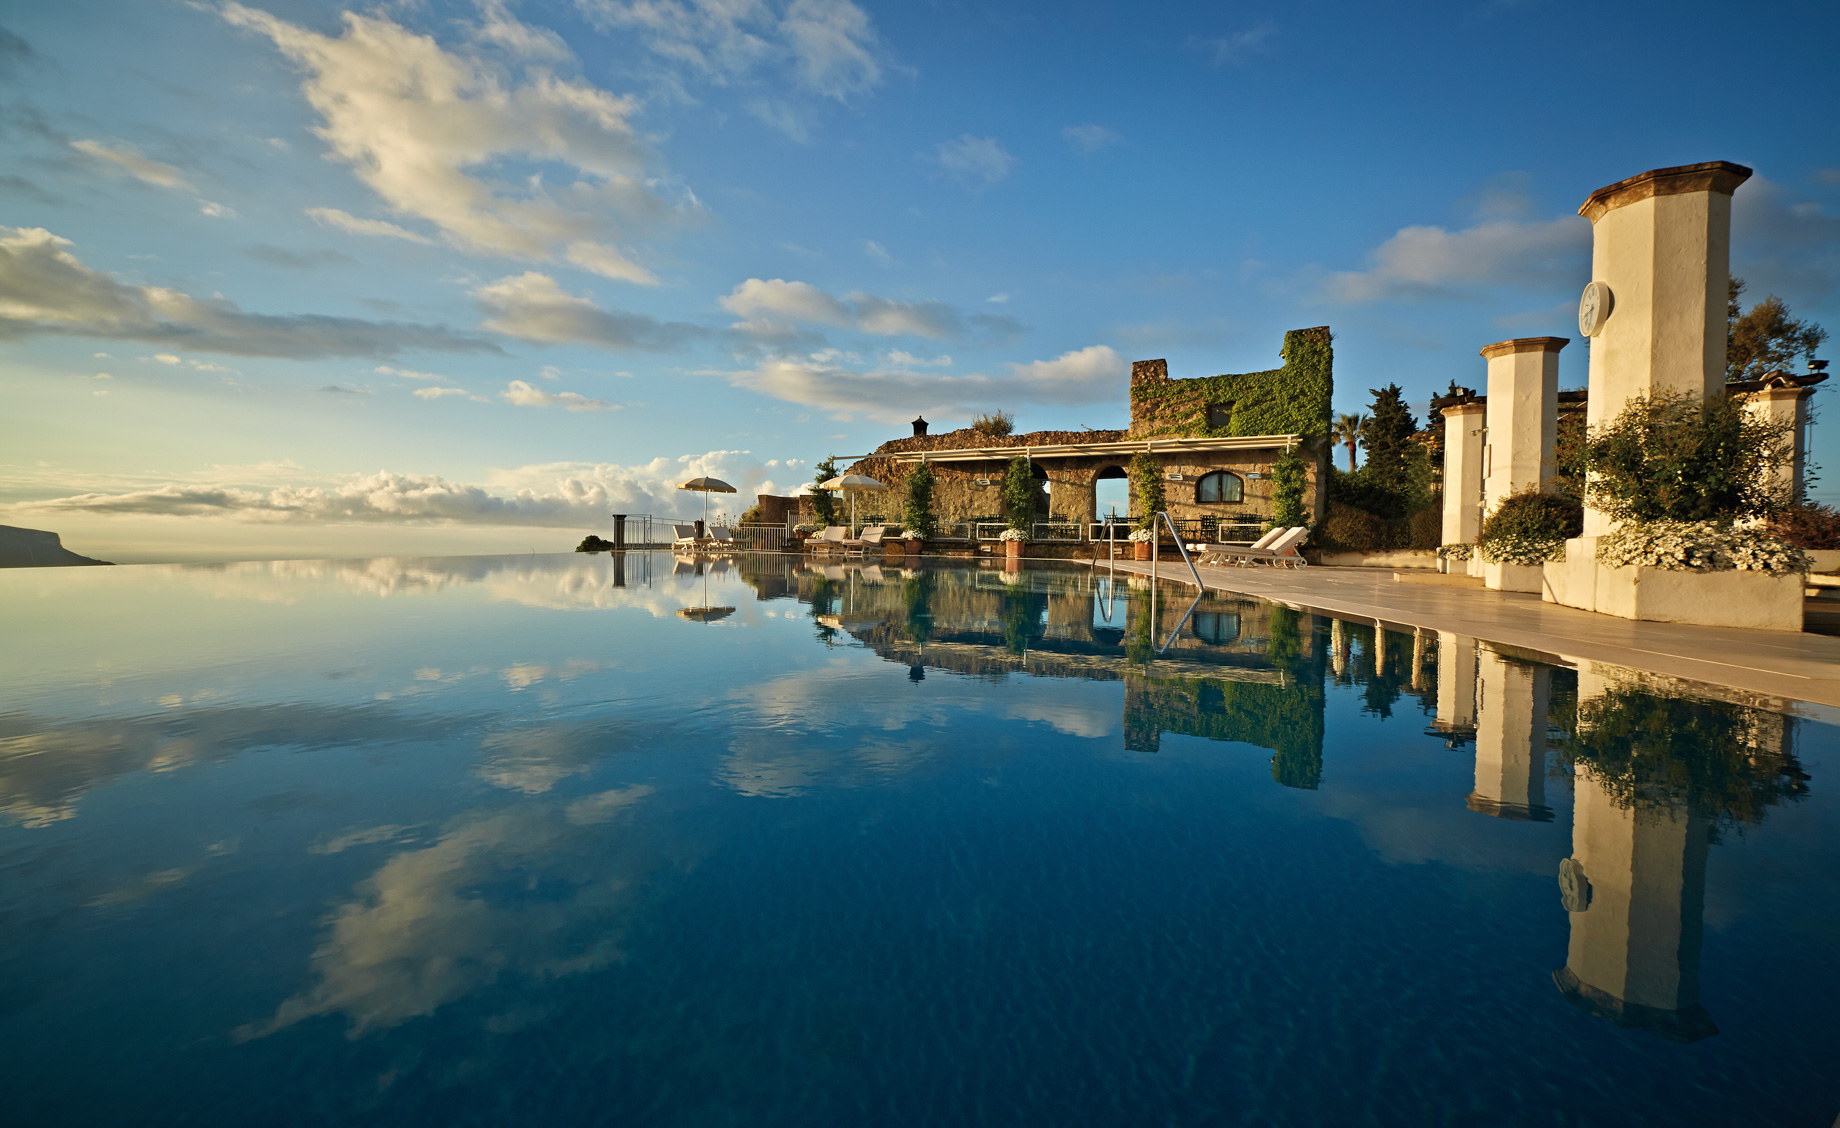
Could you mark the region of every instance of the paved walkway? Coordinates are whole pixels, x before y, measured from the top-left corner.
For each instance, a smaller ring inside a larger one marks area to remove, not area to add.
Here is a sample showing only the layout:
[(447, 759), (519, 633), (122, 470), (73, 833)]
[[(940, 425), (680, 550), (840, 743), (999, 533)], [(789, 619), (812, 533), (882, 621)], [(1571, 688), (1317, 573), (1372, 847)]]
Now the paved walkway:
[[(1840, 637), (1627, 620), (1546, 603), (1536, 594), (1495, 592), (1475, 587), (1394, 581), (1393, 572), (1382, 569), (1315, 567), (1294, 570), (1259, 567), (1199, 568), (1208, 589), (1245, 594), (1303, 606), (1347, 619), (1382, 620), (1386, 625), (1449, 631), (1556, 656), (1570, 663), (1586, 660), (1629, 667), (1758, 694), (1788, 698), (1830, 708), (1804, 711), (1840, 723)], [(1192, 584), (1192, 577), (1180, 560), (1158, 562), (1158, 577)], [(1117, 570), (1149, 575), (1149, 563), (1118, 561)]]

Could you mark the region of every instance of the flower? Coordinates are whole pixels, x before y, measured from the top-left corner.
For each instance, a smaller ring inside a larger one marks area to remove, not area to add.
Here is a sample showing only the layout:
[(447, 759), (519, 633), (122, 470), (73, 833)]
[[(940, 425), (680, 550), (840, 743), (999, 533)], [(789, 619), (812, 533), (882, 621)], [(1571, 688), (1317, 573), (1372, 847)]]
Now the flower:
[(902, 532), (898, 539), (902, 539), (919, 542), (924, 540), (920, 533), (914, 530), (908, 529)]
[(1440, 546), (1436, 551), (1437, 557), (1442, 560), (1461, 561), (1469, 560), (1473, 555), (1475, 546), (1468, 543), (1452, 543)]
[[(1502, 563), (1531, 566), (1564, 559), (1564, 542), (1562, 538), (1544, 538), (1516, 532), (1500, 535), (1478, 545), (1483, 560), (1492, 563)], [(1468, 559), (1467, 553), (1458, 559)]]
[(1677, 571), (1755, 571), (1770, 574), (1786, 574), (1807, 571), (1811, 562), (1803, 551), (1757, 527), (1739, 526), (1717, 521), (1698, 522), (1659, 520), (1622, 525), (1613, 533), (1598, 539), (1597, 562), (1613, 567), (1644, 566)]
[(1152, 540), (1154, 536), (1153, 531), (1148, 529), (1139, 529), (1130, 533), (1128, 539), (1133, 542), (1146, 542)]
[(1013, 541), (1026, 542), (1032, 539), (1028, 532), (1012, 528), (1007, 528), (999, 534), (998, 539), (1002, 541)]

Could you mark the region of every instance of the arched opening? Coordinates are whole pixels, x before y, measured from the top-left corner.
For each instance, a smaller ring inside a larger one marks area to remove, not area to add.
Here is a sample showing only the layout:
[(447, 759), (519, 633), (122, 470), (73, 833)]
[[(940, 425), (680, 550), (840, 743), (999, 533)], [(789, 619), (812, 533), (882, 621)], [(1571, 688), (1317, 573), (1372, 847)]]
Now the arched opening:
[(1094, 492), (1094, 508), (1095, 520), (1102, 521), (1115, 514), (1120, 520), (1130, 513), (1129, 481), (1124, 467), (1114, 465), (1103, 468), (1095, 475)]
[(1233, 612), (1197, 612), (1191, 620), (1191, 628), (1195, 637), (1206, 643), (1221, 644), (1233, 642), (1240, 636), (1240, 619), (1238, 614)]
[(1243, 481), (1239, 475), (1225, 471), (1216, 471), (1203, 475), (1198, 481), (1196, 487), (1196, 502), (1200, 504), (1236, 504), (1243, 501), (1244, 492)]
[(1048, 477), (1045, 468), (1039, 462), (1031, 462), (1031, 476), (1036, 481), (1039, 492), (1036, 512), (1038, 520), (1051, 520), (1055, 515), (1052, 506), (1053, 501), (1052, 494), (1053, 484)]

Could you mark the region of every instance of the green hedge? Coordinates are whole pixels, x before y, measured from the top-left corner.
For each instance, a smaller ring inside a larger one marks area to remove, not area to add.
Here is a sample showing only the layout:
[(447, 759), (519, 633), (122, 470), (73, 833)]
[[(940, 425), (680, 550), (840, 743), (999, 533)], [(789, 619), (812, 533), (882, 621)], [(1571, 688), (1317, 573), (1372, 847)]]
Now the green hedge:
[[(1230, 374), (1133, 386), (1132, 396), (1150, 418), (1151, 427), (1140, 433), (1155, 435), (1172, 434), (1214, 437), (1283, 434), (1326, 435), (1330, 426), (1333, 379), (1332, 336), (1326, 327), (1287, 331), (1281, 355), (1286, 364), (1279, 369), (1243, 374)], [(1225, 426), (1209, 427), (1208, 405), (1230, 401), (1235, 405)]]
[(1378, 552), (1409, 550), (1433, 550), (1441, 546), (1442, 516), (1440, 507), (1426, 508), (1409, 517), (1385, 517), (1344, 503), (1330, 501), (1325, 520), (1317, 527), (1311, 542), (1325, 551)]

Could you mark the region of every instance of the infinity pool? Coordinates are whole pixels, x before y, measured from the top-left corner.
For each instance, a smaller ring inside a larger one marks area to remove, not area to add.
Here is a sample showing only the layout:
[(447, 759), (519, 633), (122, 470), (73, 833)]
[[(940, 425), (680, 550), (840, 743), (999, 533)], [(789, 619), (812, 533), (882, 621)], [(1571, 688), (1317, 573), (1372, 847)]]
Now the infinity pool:
[(22, 1125), (1831, 1125), (1840, 1106), (1840, 732), (1797, 709), (1600, 667), (1573, 669), (1454, 634), (1405, 632), (1071, 568), (809, 566), (782, 556), (713, 563), (633, 554), (8, 571), (0, 576), (0, 1036), (7, 1123)]

